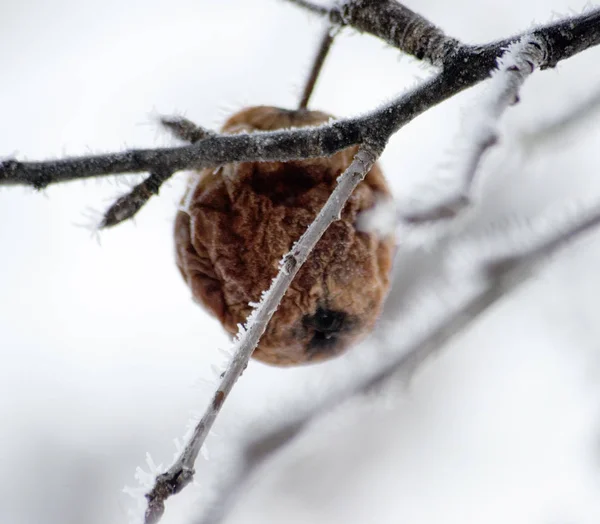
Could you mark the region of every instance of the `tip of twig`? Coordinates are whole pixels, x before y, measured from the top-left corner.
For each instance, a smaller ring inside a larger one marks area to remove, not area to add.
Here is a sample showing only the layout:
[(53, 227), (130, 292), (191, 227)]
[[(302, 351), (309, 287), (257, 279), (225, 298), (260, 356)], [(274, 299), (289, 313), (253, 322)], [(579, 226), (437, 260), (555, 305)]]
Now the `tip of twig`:
[(183, 141), (191, 143), (195, 143), (213, 134), (210, 130), (204, 128), (197, 125), (191, 121), (183, 117), (175, 116), (161, 116), (159, 119), (160, 124), (172, 134), (176, 138)]
[(98, 225), (99, 230), (116, 226), (116, 225), (133, 217), (145, 203), (132, 197), (132, 193), (129, 193), (118, 198), (103, 215)]
[(153, 173), (147, 178), (132, 188), (130, 192), (118, 198), (104, 214), (97, 228), (102, 229), (112, 227), (124, 221), (132, 218), (148, 201), (152, 196), (158, 194), (161, 184), (170, 177), (172, 173), (165, 170), (165, 171)]

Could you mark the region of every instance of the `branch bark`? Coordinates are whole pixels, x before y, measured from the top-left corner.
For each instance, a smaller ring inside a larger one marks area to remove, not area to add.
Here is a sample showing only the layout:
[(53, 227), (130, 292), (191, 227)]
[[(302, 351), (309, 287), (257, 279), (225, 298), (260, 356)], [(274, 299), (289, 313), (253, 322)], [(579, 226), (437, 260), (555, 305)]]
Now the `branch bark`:
[[(186, 169), (200, 169), (232, 162), (257, 161), (284, 161), (329, 156), (347, 147), (365, 142), (386, 143), (393, 134), (420, 114), (443, 101), (487, 78), (495, 66), (496, 60), (508, 45), (524, 36), (519, 36), (480, 46), (465, 46), (458, 43), (448, 52), (444, 51), (443, 70), (420, 86), (371, 112), (359, 117), (337, 120), (320, 127), (261, 133), (230, 135), (210, 134), (194, 144), (172, 148), (140, 149), (102, 155), (76, 157), (44, 162), (25, 162), (9, 159), (0, 162), (0, 185), (28, 185), (40, 190), (51, 184), (113, 174), (147, 172), (175, 172)], [(600, 43), (600, 8), (584, 14), (540, 27), (531, 33), (545, 44), (548, 52), (544, 63), (540, 64), (541, 69), (553, 67), (560, 61)], [(381, 2), (359, 2), (355, 4), (366, 10), (369, 5), (379, 6)], [(408, 10), (395, 6), (396, 11), (407, 17)], [(402, 38), (413, 41), (419, 31), (414, 36)], [(393, 38), (390, 28), (387, 38)], [(412, 29), (420, 27), (415, 21)]]
[(146, 495), (148, 506), (145, 516), (145, 524), (154, 524), (160, 520), (164, 511), (164, 503), (169, 496), (179, 492), (192, 481), (194, 473), (194, 465), (204, 441), (231, 389), (246, 367), (251, 356), (288, 287), (318, 241), (331, 223), (339, 218), (342, 209), (355, 188), (364, 178), (377, 159), (383, 149), (383, 144), (361, 145), (352, 163), (340, 178), (337, 186), (313, 222), (288, 254), (282, 260), (279, 273), (255, 310), (247, 320), (246, 327), (239, 332), (233, 348), (233, 356), (220, 382), (208, 408), (195, 429), (190, 440), (175, 463), (164, 473), (158, 476), (152, 490)]
[(335, 37), (334, 30), (331, 26), (327, 25), (325, 29), (322, 37), (304, 88), (299, 105), (299, 109), (306, 109), (315, 87), (319, 76)]
[(378, 37), (387, 43), (420, 60), (424, 60), (435, 66), (443, 67), (449, 55), (458, 49), (463, 45), (456, 39), (445, 35), (443, 31), (428, 20), (401, 4), (393, 0), (350, 0), (338, 4), (332, 8), (328, 14), (331, 20), (342, 25), (348, 25), (361, 32), (366, 32)]

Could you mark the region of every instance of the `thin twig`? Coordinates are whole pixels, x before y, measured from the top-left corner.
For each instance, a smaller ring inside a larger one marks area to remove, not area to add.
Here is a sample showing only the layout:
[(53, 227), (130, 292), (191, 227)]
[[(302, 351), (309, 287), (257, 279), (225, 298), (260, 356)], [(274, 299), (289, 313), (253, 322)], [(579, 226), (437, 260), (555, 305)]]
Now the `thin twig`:
[(287, 1), (321, 17), (328, 17), (332, 24), (342, 26), (349, 26), (359, 31), (371, 34), (381, 39), (400, 50), (421, 60), (425, 60), (436, 66), (442, 66), (447, 55), (461, 45), (455, 38), (448, 37), (437, 27), (426, 19), (395, 0), (348, 0), (336, 3), (329, 9), (325, 9), (310, 2), (301, 0), (287, 0)]
[(545, 61), (547, 53), (545, 43), (535, 37), (523, 37), (520, 41), (510, 45), (508, 50), (498, 61), (498, 70), (493, 73), (484, 102), (471, 109), (470, 120), (476, 122), (460, 132), (460, 141), (467, 140), (467, 152), (460, 159), (460, 168), (457, 175), (461, 185), (458, 192), (435, 204), (425, 206), (424, 208), (401, 213), (401, 220), (411, 225), (453, 219), (468, 206), (472, 204), (472, 193), (474, 182), (484, 154), (499, 141), (499, 121), (506, 109), (517, 101), (519, 90), (528, 76)]
[(180, 491), (193, 479), (195, 462), (204, 441), (231, 389), (245, 368), (266, 327), (297, 272), (306, 260), (315, 245), (332, 222), (338, 220), (344, 205), (356, 187), (364, 178), (377, 159), (383, 149), (383, 144), (364, 145), (360, 147), (351, 164), (340, 178), (338, 184), (315, 219), (290, 252), (283, 258), (279, 272), (259, 305), (247, 320), (246, 328), (239, 333), (233, 348), (233, 356), (217, 388), (210, 405), (198, 424), (180, 456), (168, 471), (158, 476), (152, 490), (146, 495), (148, 506), (145, 516), (145, 524), (153, 524), (159, 521), (164, 511), (164, 502), (171, 495)]
[(111, 227), (131, 218), (146, 204), (151, 197), (158, 194), (161, 186), (173, 174), (168, 171), (158, 171), (151, 174), (140, 183), (133, 187), (130, 192), (118, 198), (104, 214), (98, 228), (103, 229)]
[(375, 35), (394, 47), (420, 60), (424, 60), (435, 66), (444, 66), (449, 54), (459, 49), (462, 45), (457, 39), (446, 36), (442, 30), (426, 19), (395, 0), (349, 0), (335, 5), (329, 14), (330, 19), (334, 22), (338, 20), (345, 25), (350, 26), (361, 32), (365, 32)]
[[(495, 66), (496, 59), (511, 42), (518, 40), (520, 36), (482, 46), (459, 47), (446, 56), (443, 71), (417, 88), (372, 112), (357, 118), (334, 121), (319, 127), (261, 133), (210, 136), (195, 144), (173, 148), (142, 149), (103, 155), (78, 157), (45, 162), (21, 162), (11, 159), (0, 162), (0, 185), (29, 185), (40, 190), (49, 184), (120, 173), (151, 172), (162, 170), (172, 172), (216, 166), (232, 162), (255, 161), (284, 161), (329, 156), (350, 146), (369, 140), (379, 143), (386, 142), (393, 133), (428, 109), (487, 78)], [(547, 61), (540, 68), (552, 67), (562, 60), (600, 43), (600, 8), (585, 14), (556, 22), (537, 29), (531, 34), (545, 42), (548, 51)]]
[(287, 2), (295, 5), (315, 14), (322, 15), (320, 16), (325, 16), (329, 14), (330, 10), (327, 8), (306, 0), (286, 0)]
[[(165, 169), (157, 169), (156, 172), (151, 173), (144, 181), (137, 185), (128, 193), (118, 198), (105, 213), (97, 228), (101, 229), (112, 227), (135, 216), (151, 197), (158, 194), (161, 186), (173, 173)], [(211, 131), (196, 125), (188, 119), (181, 117), (161, 117), (160, 123), (176, 137), (180, 140), (194, 144), (210, 136), (215, 135)]]
[(163, 127), (172, 133), (175, 138), (193, 144), (215, 134), (213, 132), (205, 128), (198, 126), (193, 122), (183, 117), (171, 116), (164, 116), (160, 118), (160, 122)]
[(334, 39), (333, 29), (329, 26), (327, 26), (321, 39), (311, 70), (307, 79), (299, 105), (299, 109), (306, 109), (321, 71)]
[[(380, 39), (406, 53), (444, 68), (470, 70), (478, 67), (477, 63), (480, 59), (487, 60), (485, 55), (494, 49), (501, 49), (518, 40), (523, 34), (512, 37), (498, 42), (475, 46), (463, 44), (457, 39), (447, 36), (431, 22), (395, 0), (348, 0), (334, 4), (331, 9), (324, 9), (304, 0), (286, 0), (322, 17), (328, 17), (331, 23), (350, 26), (359, 31), (368, 33)], [(554, 67), (557, 63), (598, 43), (598, 8), (578, 16), (565, 18), (555, 23), (539, 27), (535, 32), (539, 36), (547, 37), (552, 56), (544, 67)]]

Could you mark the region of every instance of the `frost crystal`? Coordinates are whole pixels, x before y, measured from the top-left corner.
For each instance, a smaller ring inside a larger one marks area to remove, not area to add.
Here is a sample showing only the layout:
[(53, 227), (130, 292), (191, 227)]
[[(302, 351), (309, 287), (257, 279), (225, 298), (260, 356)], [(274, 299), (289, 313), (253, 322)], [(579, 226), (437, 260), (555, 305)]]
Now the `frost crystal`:
[(145, 461), (149, 471), (144, 471), (141, 467), (137, 467), (134, 476), (138, 483), (138, 487), (125, 486), (122, 491), (131, 497), (136, 501), (136, 509), (128, 509), (129, 524), (138, 524), (143, 522), (146, 503), (145, 493), (152, 488), (156, 477), (165, 471), (162, 464), (157, 466), (149, 453), (146, 453), (146, 457)]

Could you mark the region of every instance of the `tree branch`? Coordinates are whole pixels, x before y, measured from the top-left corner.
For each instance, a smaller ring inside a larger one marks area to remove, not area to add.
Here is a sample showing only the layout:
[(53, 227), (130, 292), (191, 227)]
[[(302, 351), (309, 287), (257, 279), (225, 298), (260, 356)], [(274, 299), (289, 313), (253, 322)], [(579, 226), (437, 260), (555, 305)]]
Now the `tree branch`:
[[(102, 219), (98, 225), (98, 229), (103, 229), (114, 226), (133, 217), (148, 201), (151, 197), (158, 194), (161, 186), (173, 173), (165, 169), (157, 169), (156, 172), (151, 172), (150, 176), (130, 190), (130, 192), (118, 198), (104, 214)], [(193, 144), (215, 134), (210, 131), (196, 125), (189, 120), (182, 117), (161, 117), (160, 122), (164, 128), (168, 130), (178, 139)]]
[(457, 39), (446, 36), (443, 31), (426, 19), (403, 5), (393, 0), (350, 0), (341, 3), (332, 8), (329, 14), (331, 20), (346, 25), (350, 26), (359, 31), (369, 33), (383, 40), (387, 43), (420, 60), (424, 60), (435, 66), (443, 66), (449, 54), (462, 46)]
[[(349, 26), (355, 29), (372, 35), (408, 54), (444, 68), (455, 67), (471, 69), (481, 59), (484, 63), (488, 61), (490, 53), (498, 57), (498, 50), (519, 39), (523, 34), (512, 37), (499, 42), (476, 46), (462, 44), (459, 40), (445, 35), (442, 30), (420, 15), (412, 11), (395, 0), (346, 0), (328, 9), (303, 0), (286, 0), (317, 15), (329, 17), (332, 23)], [(540, 38), (543, 32), (551, 50), (548, 62), (544, 67), (555, 67), (558, 61), (568, 58), (598, 43), (600, 29), (598, 9), (594, 9), (582, 15), (566, 18), (558, 22), (541, 27), (533, 32)], [(464, 63), (460, 65), (460, 59), (466, 59)]]
[(329, 14), (330, 10), (327, 8), (313, 3), (306, 0), (286, 0), (287, 2), (295, 5), (311, 12), (318, 15), (325, 16)]
[(472, 187), (484, 153), (499, 141), (498, 126), (501, 117), (507, 108), (517, 102), (519, 90), (527, 77), (544, 63), (546, 55), (546, 46), (536, 37), (524, 37), (521, 41), (510, 45), (507, 51), (499, 60), (499, 69), (494, 72), (484, 100), (475, 110), (471, 111), (470, 118), (475, 123), (460, 132), (460, 139), (467, 137), (468, 149), (464, 157), (460, 159), (460, 167), (458, 174), (461, 186), (459, 192), (432, 206), (428, 203), (424, 208), (402, 213), (401, 219), (408, 224), (417, 224), (452, 219), (472, 203)]
[(442, 66), (447, 55), (461, 45), (458, 40), (445, 35), (442, 30), (420, 15), (394, 0), (348, 0), (334, 4), (331, 8), (327, 9), (307, 1), (287, 0), (287, 1), (313, 13), (324, 17), (328, 17), (332, 24), (342, 26), (349, 26), (363, 33), (367, 33), (377, 37), (396, 48), (420, 60), (424, 60), (435, 66)]
[(164, 502), (171, 495), (180, 491), (193, 480), (194, 464), (204, 441), (231, 389), (245, 368), (266, 327), (293, 279), (318, 241), (331, 223), (339, 218), (342, 209), (355, 188), (364, 178), (377, 159), (383, 149), (383, 144), (372, 145), (362, 145), (348, 168), (340, 178), (337, 186), (313, 222), (288, 254), (282, 260), (279, 273), (255, 310), (247, 320), (245, 329), (240, 330), (234, 343), (233, 356), (216, 390), (211, 403), (195, 429), (190, 440), (186, 445), (180, 456), (168, 471), (158, 476), (152, 490), (146, 495), (148, 506), (145, 516), (145, 524), (153, 524), (159, 521), (164, 511)]
[(162, 172), (158, 171), (150, 174), (150, 176), (132, 188), (130, 192), (117, 199), (104, 214), (98, 227), (100, 229), (112, 227), (124, 221), (133, 217), (153, 195), (158, 195), (161, 185), (173, 174), (166, 170)]
[(173, 116), (173, 117), (164, 116), (160, 118), (160, 122), (163, 127), (172, 133), (174, 137), (185, 142), (193, 144), (215, 134), (213, 132), (205, 128), (198, 126), (186, 118)]
[(299, 109), (306, 109), (320, 73), (330, 49), (334, 39), (333, 28), (328, 25), (325, 30), (320, 43), (304, 88), (300, 103), (299, 104)]
[[(417, 88), (370, 113), (356, 118), (338, 120), (319, 127), (260, 133), (229, 135), (210, 135), (195, 144), (172, 148), (142, 149), (102, 155), (77, 157), (45, 162), (21, 162), (10, 158), (0, 163), (0, 185), (28, 185), (40, 190), (50, 184), (93, 177), (127, 173), (167, 171), (172, 173), (185, 169), (200, 169), (232, 162), (257, 161), (284, 161), (329, 156), (347, 147), (367, 141), (386, 143), (390, 136), (417, 116), (428, 109), (487, 78), (495, 66), (496, 59), (511, 42), (518, 40), (519, 36), (502, 41), (481, 46), (460, 46), (446, 56), (443, 71)], [(546, 62), (539, 65), (542, 69), (554, 66), (559, 61), (600, 43), (600, 8), (585, 14), (538, 28), (532, 34), (546, 44), (548, 52)]]

